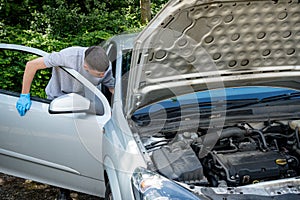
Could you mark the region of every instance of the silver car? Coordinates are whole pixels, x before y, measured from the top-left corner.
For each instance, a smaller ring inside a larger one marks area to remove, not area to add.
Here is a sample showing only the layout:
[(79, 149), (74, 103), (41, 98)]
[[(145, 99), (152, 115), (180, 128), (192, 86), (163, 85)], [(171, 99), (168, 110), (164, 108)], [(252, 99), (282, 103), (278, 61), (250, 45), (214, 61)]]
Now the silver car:
[[(300, 3), (296, 0), (267, 0), (229, 1), (171, 0), (141, 33), (116, 36), (107, 41), (103, 45), (110, 59), (116, 81), (114, 95), (110, 97), (104, 88), (97, 88), (75, 71), (61, 66), (71, 77), (79, 81), (84, 89), (84, 95), (75, 93), (67, 94), (51, 101), (33, 97), (32, 106), (24, 118), (18, 115), (15, 105), (19, 94), (0, 89), (0, 171), (9, 174), (109, 199), (152, 199), (296, 199), (300, 197), (300, 138), (299, 134), (300, 120)], [(46, 52), (18, 45), (1, 44), (0, 48), (22, 50), (43, 56)]]

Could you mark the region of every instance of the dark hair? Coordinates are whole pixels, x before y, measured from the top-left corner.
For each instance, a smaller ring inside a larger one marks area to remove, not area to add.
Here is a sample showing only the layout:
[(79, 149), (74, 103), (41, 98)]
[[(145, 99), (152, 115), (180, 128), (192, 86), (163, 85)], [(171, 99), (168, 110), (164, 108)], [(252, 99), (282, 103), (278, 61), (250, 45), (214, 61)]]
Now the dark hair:
[(85, 61), (89, 68), (102, 72), (106, 71), (109, 65), (109, 59), (105, 52), (103, 48), (99, 46), (90, 46), (85, 52)]

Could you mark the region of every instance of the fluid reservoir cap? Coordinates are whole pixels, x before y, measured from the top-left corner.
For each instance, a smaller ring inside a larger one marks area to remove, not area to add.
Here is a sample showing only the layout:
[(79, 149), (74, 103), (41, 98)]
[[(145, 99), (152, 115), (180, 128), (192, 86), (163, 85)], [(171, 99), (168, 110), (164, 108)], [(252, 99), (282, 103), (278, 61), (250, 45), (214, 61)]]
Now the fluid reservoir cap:
[(276, 159), (276, 161), (275, 161), (277, 165), (278, 165), (282, 166), (287, 164), (287, 160), (285, 159)]
[(300, 120), (293, 120), (295, 121), (291, 121), (289, 124), (290, 128), (294, 130), (298, 127), (300, 127)]

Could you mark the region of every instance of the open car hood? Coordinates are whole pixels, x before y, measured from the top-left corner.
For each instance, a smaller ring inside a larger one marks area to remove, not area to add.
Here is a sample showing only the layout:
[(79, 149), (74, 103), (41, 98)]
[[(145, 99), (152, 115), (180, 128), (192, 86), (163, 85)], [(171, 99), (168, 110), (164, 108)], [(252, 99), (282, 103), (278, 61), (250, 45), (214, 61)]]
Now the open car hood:
[(299, 61), (300, 35), (300, 5), (298, 0), (285, 1), (281, 0), (224, 1), (202, 0), (174, 0), (169, 2), (139, 35), (135, 42), (131, 66), (127, 97), (126, 110), (129, 117), (137, 109), (151, 103), (175, 96), (203, 90), (227, 87), (246, 86), (279, 86), (300, 89), (299, 79), (300, 71)]

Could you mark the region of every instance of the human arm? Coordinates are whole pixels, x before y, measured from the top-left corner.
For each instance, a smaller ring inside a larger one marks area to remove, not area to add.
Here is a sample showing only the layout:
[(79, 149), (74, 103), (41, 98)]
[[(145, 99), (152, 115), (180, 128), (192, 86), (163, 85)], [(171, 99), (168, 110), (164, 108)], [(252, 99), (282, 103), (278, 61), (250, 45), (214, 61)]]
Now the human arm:
[(25, 69), (23, 77), (22, 92), (20, 93), (25, 94), (31, 93), (30, 92), (31, 84), (35, 75), (37, 71), (41, 69), (45, 69), (46, 67), (45, 63), (44, 62), (44, 58), (43, 57), (39, 57), (26, 63)]
[(37, 71), (37, 70), (46, 68), (46, 66), (42, 57), (40, 57), (26, 63), (24, 74), (23, 77), (22, 91), (20, 97), (17, 102), (16, 105), (16, 107), (20, 115), (20, 116), (24, 116), (26, 112), (30, 109), (31, 105), (30, 94), (30, 89), (32, 81)]

